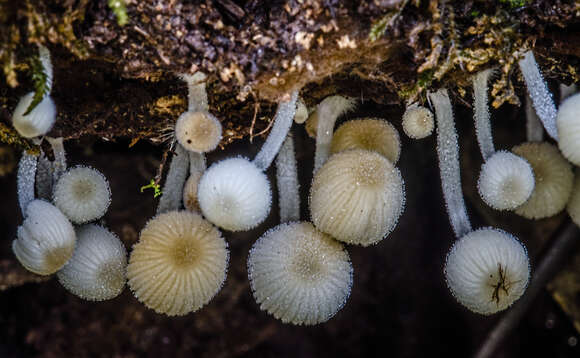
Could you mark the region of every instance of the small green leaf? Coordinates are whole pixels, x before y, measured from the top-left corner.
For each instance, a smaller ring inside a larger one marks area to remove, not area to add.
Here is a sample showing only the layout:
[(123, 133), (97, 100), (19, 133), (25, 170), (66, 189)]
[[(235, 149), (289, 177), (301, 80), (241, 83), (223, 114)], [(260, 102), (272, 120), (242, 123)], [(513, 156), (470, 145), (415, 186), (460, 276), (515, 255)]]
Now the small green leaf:
[(154, 179), (151, 179), (150, 183), (147, 185), (143, 186), (140, 188), (140, 192), (143, 193), (143, 191), (150, 188), (154, 189), (154, 198), (156, 198), (162, 194), (162, 192), (160, 188), (160, 185), (156, 183)]
[(23, 115), (25, 116), (29, 114), (42, 100), (50, 91), (49, 84), (47, 80), (48, 78), (40, 59), (39, 56), (34, 56), (30, 58), (30, 67), (32, 74), (32, 79), (34, 86), (35, 91), (33, 99)]
[(115, 15), (117, 19), (117, 22), (119, 26), (123, 26), (127, 24), (128, 20), (128, 18), (126, 6), (124, 0), (108, 0), (108, 5), (109, 7)]

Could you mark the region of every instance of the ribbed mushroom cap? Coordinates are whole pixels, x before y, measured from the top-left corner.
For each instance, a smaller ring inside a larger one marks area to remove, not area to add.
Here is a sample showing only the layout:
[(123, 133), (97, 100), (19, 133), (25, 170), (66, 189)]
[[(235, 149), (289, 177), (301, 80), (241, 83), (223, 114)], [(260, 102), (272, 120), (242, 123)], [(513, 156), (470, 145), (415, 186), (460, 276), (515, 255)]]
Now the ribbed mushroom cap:
[(422, 106), (416, 105), (411, 105), (406, 110), (403, 116), (402, 122), (403, 130), (408, 137), (415, 139), (421, 139), (427, 137), (432, 133), (434, 126), (434, 117), (432, 112), (428, 109)]
[(184, 185), (183, 194), (183, 203), (186, 209), (193, 211), (198, 211), (200, 210), (197, 196), (198, 192), (198, 188), (199, 182), (201, 178), (202, 172), (195, 172), (191, 173)]
[(567, 209), (568, 213), (576, 225), (580, 226), (580, 172), (577, 170), (575, 177), (574, 185), (570, 199), (567, 205)]
[(338, 153), (332, 156), (328, 160), (315, 175), (310, 192), (310, 211), (313, 223), (321, 231), (329, 234), (336, 239), (347, 243), (368, 246), (381, 240), (393, 230), (404, 207), (404, 189), (403, 180), (399, 171), (384, 157), (378, 153), (359, 149), (355, 149)]
[(26, 269), (40, 275), (49, 275), (57, 271), (64, 266), (73, 254), (76, 240), (76, 236), (72, 225), (65, 215), (57, 208), (50, 203), (40, 200), (34, 200), (26, 207), (26, 217), (22, 225), (18, 228), (17, 239), (13, 241), (12, 248), (17, 258)]
[(77, 229), (77, 235), (78, 239), (73, 256), (57, 274), (60, 283), (70, 292), (86, 300), (99, 301), (110, 299), (119, 295), (125, 287), (126, 278), (127, 252), (121, 241), (110, 231), (97, 225), (89, 224)]
[(563, 155), (571, 162), (580, 167), (580, 94), (575, 94), (564, 101), (558, 110), (557, 117), (558, 141), (558, 145)]
[(221, 288), (225, 279), (229, 255), (226, 243), (217, 229), (196, 213), (171, 211), (160, 215), (152, 219), (141, 232), (139, 242), (133, 246), (127, 269), (128, 284), (136, 297), (148, 307), (156, 311), (170, 316), (183, 315), (197, 310), (210, 301)]
[(353, 270), (348, 254), (341, 244), (319, 231), (306, 221), (280, 225), (266, 232), (252, 247), (248, 260), (248, 270), (250, 282), (254, 296), (260, 307), (285, 323), (311, 325), (327, 321), (342, 308), (350, 294)]
[(70, 169), (62, 175), (55, 187), (53, 195), (53, 201), (58, 208), (74, 223), (79, 224), (86, 223), (97, 219), (103, 216), (106, 212), (109, 206), (111, 199), (111, 194), (107, 180), (99, 171), (93, 168), (81, 166), (78, 166)]
[(269, 215), (271, 204), (271, 193), (270, 184), (265, 174), (249, 161), (243, 158), (230, 158), (214, 164), (201, 177), (198, 188), (198, 201), (203, 214), (213, 224), (230, 231), (239, 231), (248, 230), (257, 226)]
[(395, 165), (398, 160), (401, 150), (401, 145), (399, 135), (394, 126), (387, 121), (382, 119), (368, 118), (370, 119), (360, 119), (348, 121), (341, 125), (335, 132), (332, 141), (330, 150), (331, 154), (337, 153), (349, 149), (363, 149), (371, 151), (375, 151), (384, 156)]
[(526, 248), (513, 236), (501, 230), (490, 228), (483, 228), (471, 232), (456, 241), (447, 256), (444, 270), (448, 286), (456, 300), (472, 311), (485, 315), (493, 314), (507, 308), (523, 294), (529, 281), (530, 269)]
[(526, 160), (507, 151), (497, 151), (483, 164), (478, 181), (478, 186), (479, 194), (487, 205), (497, 210), (512, 210), (526, 202), (532, 193), (534, 188), (534, 177), (532, 168)]
[(564, 209), (571, 193), (573, 182), (573, 174), (570, 165), (555, 146), (546, 142), (528, 142), (517, 146), (512, 149), (514, 153), (522, 157), (528, 161), (532, 167), (534, 173), (535, 183), (535, 187), (530, 197), (525, 203), (514, 210), (517, 214), (530, 219), (539, 219), (549, 217), (558, 213)]
[(46, 134), (52, 127), (56, 118), (56, 107), (50, 95), (45, 95), (41, 102), (25, 117), (24, 114), (33, 100), (35, 92), (30, 92), (22, 97), (14, 111), (12, 118), (14, 128), (15, 128), (22, 137), (30, 138)]
[(188, 111), (181, 114), (176, 123), (175, 128), (176, 137), (179, 143), (187, 150), (201, 153), (211, 151), (215, 149), (219, 143), (222, 137), (222, 128), (221, 124), (217, 118), (208, 112), (204, 111), (200, 111), (194, 112)]

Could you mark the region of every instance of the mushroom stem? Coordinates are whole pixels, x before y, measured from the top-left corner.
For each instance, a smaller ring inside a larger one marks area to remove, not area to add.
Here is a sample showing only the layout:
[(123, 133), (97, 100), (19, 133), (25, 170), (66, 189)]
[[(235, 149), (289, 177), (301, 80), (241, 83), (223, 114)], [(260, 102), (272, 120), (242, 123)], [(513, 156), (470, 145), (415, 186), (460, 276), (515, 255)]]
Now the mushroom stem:
[(543, 139), (543, 134), (544, 130), (542, 125), (533, 107), (531, 99), (528, 94), (526, 97), (525, 103), (526, 121), (526, 126), (527, 142), (542, 142), (544, 138)]
[(558, 141), (558, 134), (556, 122), (557, 111), (553, 100), (546, 83), (540, 71), (532, 51), (530, 50), (525, 53), (523, 58), (519, 62), (519, 66), (526, 83), (528, 93), (533, 103), (534, 108), (546, 131), (552, 138)]
[(175, 143), (176, 147), (167, 175), (164, 186), (162, 190), (162, 195), (159, 202), (157, 210), (157, 215), (167, 212), (180, 209), (183, 195), (183, 187), (188, 174), (190, 160), (187, 152), (179, 143)]
[(190, 175), (201, 174), (205, 171), (206, 167), (206, 159), (204, 154), (202, 153), (193, 152), (189, 152), (189, 160), (190, 164), (189, 169), (189, 173)]
[(57, 183), (60, 178), (67, 168), (66, 155), (63, 143), (63, 137), (55, 138), (47, 137), (47, 140), (50, 144), (52, 148), (54, 156), (54, 162), (52, 163), (53, 179), (53, 187)]
[(276, 114), (274, 118), (274, 123), (271, 131), (266, 141), (252, 163), (261, 171), (265, 171), (271, 164), (278, 152), (291, 127), (296, 110), (296, 103), (298, 95), (298, 91), (296, 90), (291, 93), (291, 99), (287, 102), (283, 102), (279, 104)]
[(44, 46), (39, 44), (38, 47), (39, 55), (39, 59), (42, 65), (44, 74), (46, 75), (46, 80), (45, 84), (48, 89), (48, 94), (51, 91), (53, 82), (53, 68), (52, 64), (49, 50)]
[(181, 74), (180, 78), (187, 83), (188, 87), (188, 111), (192, 112), (199, 111), (208, 111), (209, 107), (208, 102), (208, 98), (206, 90), (206, 82), (207, 76), (202, 72), (197, 72), (192, 75), (186, 74)]
[(26, 216), (26, 209), (29, 203), (33, 201), (35, 197), (35, 180), (37, 167), (38, 155), (33, 154), (23, 151), (19, 164), (17, 176), (17, 190), (19, 203), (23, 216)]
[(489, 334), (474, 356), (476, 358), (480, 358), (495, 357), (494, 353), (504, 340), (518, 324), (522, 318), (529, 309), (537, 296), (548, 282), (558, 271), (561, 266), (569, 255), (574, 252), (578, 244), (578, 236), (580, 233), (576, 225), (569, 222), (556, 237), (555, 241), (543, 258), (537, 268), (525, 293), (501, 319)]
[(297, 168), (294, 149), (294, 142), (290, 133), (286, 138), (276, 158), (276, 166), (277, 182), (279, 197), (280, 222), (285, 223), (300, 220), (300, 209), (299, 186), (297, 174)]
[(53, 164), (46, 156), (42, 149), (38, 161), (36, 175), (36, 188), (37, 198), (46, 200), (50, 201), (52, 197), (53, 185)]
[(488, 97), (487, 93), (488, 89), (487, 83), (490, 76), (493, 72), (493, 69), (488, 69), (478, 73), (473, 79), (474, 99), (474, 119), (477, 139), (483, 159), (486, 160), (494, 154), (495, 150), (492, 137), (490, 119), (490, 113), (488, 107)]
[(568, 97), (576, 93), (577, 92), (577, 88), (576, 84), (567, 85), (563, 84), (560, 84), (560, 103), (561, 103)]
[(462, 191), (461, 184), (459, 161), (459, 152), (458, 139), (454, 123), (452, 106), (446, 89), (441, 89), (434, 93), (429, 93), (429, 98), (435, 109), (437, 125), (437, 148), (443, 193), (452, 227), (457, 238), (460, 238), (472, 230), (467, 213)]

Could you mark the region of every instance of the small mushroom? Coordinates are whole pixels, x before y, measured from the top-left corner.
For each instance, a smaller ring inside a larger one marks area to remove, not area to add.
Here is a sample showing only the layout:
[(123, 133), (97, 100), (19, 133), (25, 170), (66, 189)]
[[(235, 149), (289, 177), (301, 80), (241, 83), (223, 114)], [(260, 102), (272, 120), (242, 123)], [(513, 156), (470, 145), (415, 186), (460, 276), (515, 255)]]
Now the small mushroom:
[(580, 172), (577, 170), (576, 172), (574, 184), (571, 196), (569, 201), (567, 205), (567, 211), (570, 216), (572, 220), (576, 225), (580, 226)]
[(194, 112), (188, 111), (181, 114), (176, 123), (175, 128), (175, 135), (178, 142), (186, 149), (194, 152), (203, 153), (211, 151), (215, 149), (221, 140), (222, 136), (222, 128), (221, 124), (217, 118), (208, 112), (204, 111), (200, 111)]
[(564, 101), (558, 110), (557, 119), (558, 136), (559, 138), (558, 144), (559, 148), (566, 159), (578, 166), (580, 166), (580, 94), (575, 94)]
[(416, 104), (412, 104), (406, 108), (402, 121), (403, 130), (407, 136), (413, 139), (420, 139), (428, 137), (432, 132), (434, 128), (434, 117), (432, 112), (423, 106)]

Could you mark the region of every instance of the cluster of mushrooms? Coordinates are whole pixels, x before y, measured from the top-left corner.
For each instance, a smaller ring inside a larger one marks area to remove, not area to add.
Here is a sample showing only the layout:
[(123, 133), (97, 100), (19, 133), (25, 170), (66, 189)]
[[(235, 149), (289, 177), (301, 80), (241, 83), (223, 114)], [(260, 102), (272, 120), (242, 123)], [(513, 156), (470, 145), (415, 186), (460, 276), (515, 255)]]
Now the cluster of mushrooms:
[[(222, 138), (221, 124), (209, 111), (204, 73), (180, 76), (188, 85), (188, 109), (175, 122), (173, 155), (155, 217), (147, 223), (127, 260), (125, 248), (115, 235), (102, 226), (91, 224), (107, 211), (111, 195), (106, 179), (96, 169), (79, 166), (67, 170), (62, 140), (47, 138), (53, 149), (55, 159), (23, 153), (18, 172), (18, 196), (24, 219), (12, 248), (24, 268), (42, 275), (55, 274), (66, 289), (87, 300), (113, 299), (128, 284), (137, 299), (151, 309), (170, 316), (184, 315), (202, 308), (219, 292), (226, 278), (229, 258), (228, 246), (219, 230), (246, 231), (259, 226), (271, 212), (272, 192), (265, 172), (275, 159), (281, 224), (265, 232), (253, 245), (246, 263), (253, 296), (261, 308), (285, 323), (312, 325), (327, 321), (340, 310), (349, 297), (354, 271), (344, 244), (370, 246), (390, 235), (403, 211), (405, 202), (404, 181), (396, 166), (401, 149), (398, 131), (387, 121), (378, 117), (349, 120), (333, 131), (338, 118), (355, 107), (355, 101), (341, 96), (329, 96), (309, 112), (295, 90), (278, 107), (270, 134), (254, 160), (235, 156), (206, 167), (205, 153), (214, 150)], [(519, 63), (533, 104), (528, 111), (528, 142), (514, 147), (511, 152), (493, 148), (486, 85), (494, 70), (486, 70), (473, 76), (475, 127), (484, 162), (477, 187), (484, 202), (496, 210), (512, 210), (526, 218), (537, 219), (555, 215), (566, 207), (575, 223), (580, 224), (580, 176), (574, 181), (571, 162), (580, 166), (580, 94), (569, 97), (557, 110), (530, 50)], [(451, 102), (445, 88), (427, 95), (435, 113), (415, 102), (407, 105), (402, 122), (404, 132), (413, 140), (430, 136), (437, 121), (437, 146), (444, 199), (457, 241), (448, 253), (444, 269), (448, 287), (458, 301), (472, 311), (487, 315), (506, 309), (524, 293), (531, 274), (526, 247), (511, 234), (496, 228), (472, 229), (465, 206), (460, 181), (458, 143)], [(311, 222), (300, 221), (297, 167), (290, 129), (293, 123), (304, 123), (309, 134), (317, 139), (309, 200)], [(21, 135), (40, 141), (54, 123), (56, 110), (49, 94), (34, 109), (29, 109), (33, 94), (24, 95), (14, 113), (13, 124)], [(38, 48), (48, 81), (53, 82), (48, 49)], [(543, 126), (560, 148), (543, 140)]]

